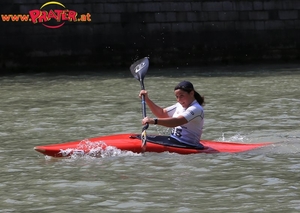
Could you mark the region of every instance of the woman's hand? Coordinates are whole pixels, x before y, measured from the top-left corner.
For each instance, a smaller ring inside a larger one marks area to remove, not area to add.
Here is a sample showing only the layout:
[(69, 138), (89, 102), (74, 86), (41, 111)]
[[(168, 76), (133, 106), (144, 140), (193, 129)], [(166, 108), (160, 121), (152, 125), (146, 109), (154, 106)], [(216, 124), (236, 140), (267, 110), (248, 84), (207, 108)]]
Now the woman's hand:
[(154, 119), (152, 118), (146, 117), (142, 119), (142, 124), (144, 125), (148, 123), (149, 124), (154, 124)]
[(144, 96), (146, 101), (148, 98), (148, 92), (145, 90), (141, 90), (139, 94), (139, 96), (141, 99), (143, 94)]

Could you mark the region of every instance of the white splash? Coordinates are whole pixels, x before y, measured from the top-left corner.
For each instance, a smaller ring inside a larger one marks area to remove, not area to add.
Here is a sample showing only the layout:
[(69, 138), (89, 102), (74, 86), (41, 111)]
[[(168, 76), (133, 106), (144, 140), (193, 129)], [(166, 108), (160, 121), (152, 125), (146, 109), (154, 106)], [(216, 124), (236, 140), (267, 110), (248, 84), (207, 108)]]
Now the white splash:
[(222, 137), (221, 137), (217, 140), (224, 142), (249, 142), (249, 138), (248, 138), (244, 135), (242, 135), (239, 133), (228, 138), (226, 138), (224, 133), (222, 133)]
[(92, 142), (88, 139), (84, 139), (78, 144), (76, 148), (60, 149), (60, 154), (64, 157), (70, 156), (71, 158), (86, 157), (86, 156), (96, 158), (114, 157), (117, 156), (140, 156), (140, 154), (137, 154), (130, 151), (123, 151), (117, 148), (112, 146), (107, 146), (106, 142), (100, 141), (96, 141)]

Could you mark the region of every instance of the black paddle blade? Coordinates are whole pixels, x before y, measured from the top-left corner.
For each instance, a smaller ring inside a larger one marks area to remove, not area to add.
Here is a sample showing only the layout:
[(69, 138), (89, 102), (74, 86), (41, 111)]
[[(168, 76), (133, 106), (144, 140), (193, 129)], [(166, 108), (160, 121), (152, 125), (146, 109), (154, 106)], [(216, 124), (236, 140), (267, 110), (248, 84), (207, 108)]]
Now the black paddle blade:
[(146, 57), (144, 58), (139, 60), (134, 63), (130, 66), (130, 70), (132, 74), (136, 79), (140, 81), (143, 80), (147, 72), (149, 66), (149, 62), (148, 57)]

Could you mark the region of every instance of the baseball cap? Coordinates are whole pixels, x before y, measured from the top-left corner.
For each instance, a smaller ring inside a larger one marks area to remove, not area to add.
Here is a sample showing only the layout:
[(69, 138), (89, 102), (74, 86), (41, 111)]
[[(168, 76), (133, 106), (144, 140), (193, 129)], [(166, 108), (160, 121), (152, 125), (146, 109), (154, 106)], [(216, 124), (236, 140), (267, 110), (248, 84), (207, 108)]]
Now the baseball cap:
[(185, 81), (180, 82), (174, 89), (174, 90), (181, 89), (185, 91), (190, 91), (194, 90), (193, 84), (191, 82), (187, 81), (183, 80)]

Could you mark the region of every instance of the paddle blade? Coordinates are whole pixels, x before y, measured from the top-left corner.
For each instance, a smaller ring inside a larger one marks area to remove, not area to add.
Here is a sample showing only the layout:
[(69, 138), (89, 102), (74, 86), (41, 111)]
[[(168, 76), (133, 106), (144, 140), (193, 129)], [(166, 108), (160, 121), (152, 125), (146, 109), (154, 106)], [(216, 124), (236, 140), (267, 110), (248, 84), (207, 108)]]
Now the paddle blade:
[(142, 143), (141, 148), (142, 146), (142, 151), (143, 153), (146, 149), (146, 144), (147, 140), (146, 129), (142, 131), (141, 138)]
[(147, 72), (149, 66), (149, 62), (148, 57), (146, 57), (144, 58), (139, 60), (134, 63), (130, 66), (130, 70), (132, 74), (136, 79), (140, 81), (143, 80)]

